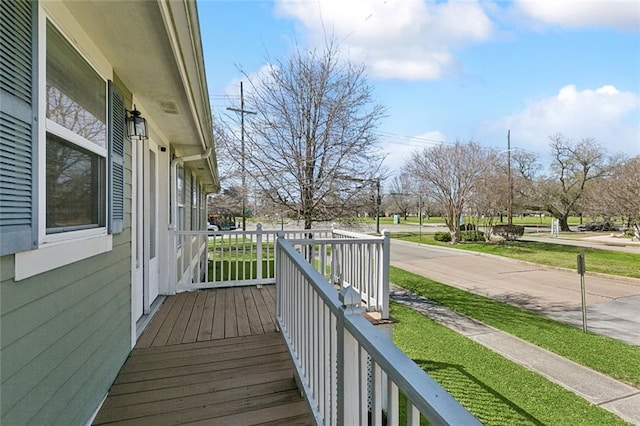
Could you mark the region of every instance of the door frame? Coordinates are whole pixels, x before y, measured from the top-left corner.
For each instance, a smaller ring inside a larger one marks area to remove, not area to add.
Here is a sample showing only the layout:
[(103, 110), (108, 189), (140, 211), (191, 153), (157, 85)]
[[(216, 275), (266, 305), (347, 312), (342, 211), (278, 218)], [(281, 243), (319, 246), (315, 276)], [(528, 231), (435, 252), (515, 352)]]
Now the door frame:
[[(159, 294), (160, 264), (159, 258), (161, 253), (160, 236), (160, 195), (162, 191), (160, 185), (160, 174), (161, 164), (158, 145), (150, 138), (143, 142), (137, 141), (132, 141), (132, 177), (131, 262), (131, 347), (134, 347), (141, 330), (148, 323), (143, 319), (150, 314), (152, 305)], [(154, 198), (155, 207), (151, 205), (152, 199), (151, 186), (152, 180), (155, 185), (154, 190)], [(152, 242), (155, 242), (154, 258), (150, 258)], [(155, 167), (151, 169), (151, 152), (153, 152)], [(153, 231), (156, 235), (151, 239), (151, 224), (155, 224)], [(150, 171), (154, 171), (154, 176), (150, 176)], [(153, 214), (154, 222), (151, 221)]]

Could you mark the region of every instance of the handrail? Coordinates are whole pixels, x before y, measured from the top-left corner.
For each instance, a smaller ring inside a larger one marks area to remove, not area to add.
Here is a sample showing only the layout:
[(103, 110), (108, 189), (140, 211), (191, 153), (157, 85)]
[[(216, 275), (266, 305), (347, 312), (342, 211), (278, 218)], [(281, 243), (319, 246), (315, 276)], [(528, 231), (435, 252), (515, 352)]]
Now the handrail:
[(359, 292), (367, 310), (379, 312), (384, 320), (388, 318), (389, 266), (389, 232), (384, 230), (384, 236), (372, 236), (337, 229), (335, 225), (330, 229), (318, 229), (271, 231), (262, 229), (262, 225), (258, 223), (256, 231), (173, 231), (172, 238), (176, 260), (171, 273), (175, 280), (171, 293), (207, 288), (271, 284), (275, 283), (275, 242), (277, 234), (287, 239), (302, 252), (309, 263), (322, 273), (328, 281), (341, 287), (351, 286)]
[[(432, 424), (457, 425), (477, 425), (481, 424), (440, 386), (364, 318), (352, 302), (360, 302), (350, 287), (342, 290), (343, 304), (331, 284), (301, 256), (289, 240), (280, 237), (276, 242), (276, 309), (277, 321), (295, 365), (297, 378), (313, 412), (317, 424), (333, 425), (370, 424), (381, 425), (384, 411), (391, 424), (399, 424), (399, 390), (408, 397), (408, 424), (419, 424), (419, 412)], [(368, 371), (373, 373), (370, 382), (366, 379)]]

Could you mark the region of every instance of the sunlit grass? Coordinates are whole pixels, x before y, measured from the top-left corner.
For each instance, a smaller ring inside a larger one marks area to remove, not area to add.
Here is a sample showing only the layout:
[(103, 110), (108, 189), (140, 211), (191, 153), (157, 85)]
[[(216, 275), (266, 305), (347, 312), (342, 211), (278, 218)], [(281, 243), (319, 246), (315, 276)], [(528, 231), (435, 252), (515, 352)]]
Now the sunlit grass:
[(246, 280), (262, 278), (273, 278), (275, 275), (275, 270), (274, 259), (262, 261), (262, 276), (258, 278), (257, 271), (257, 260), (233, 261), (209, 261), (208, 266), (208, 276), (210, 281), (227, 281)]
[(583, 333), (581, 329), (550, 319), (511, 305), (449, 286), (391, 266), (390, 281), (400, 286), (451, 309), (520, 338), (578, 363), (640, 388), (640, 347), (630, 345), (608, 337), (590, 333)]
[(614, 415), (592, 404), (535, 373), (507, 359), (410, 309), (391, 303), (391, 314), (400, 321), (394, 326), (394, 342), (412, 359), (485, 425), (614, 425), (626, 423)]

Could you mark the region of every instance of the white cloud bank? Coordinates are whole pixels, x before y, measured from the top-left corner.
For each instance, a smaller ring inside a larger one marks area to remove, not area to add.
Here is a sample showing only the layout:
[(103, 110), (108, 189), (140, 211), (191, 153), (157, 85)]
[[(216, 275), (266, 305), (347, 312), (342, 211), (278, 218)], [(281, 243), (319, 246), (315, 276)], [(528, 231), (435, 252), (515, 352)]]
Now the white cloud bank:
[(621, 30), (640, 30), (640, 3), (636, 0), (522, 0), (517, 2), (517, 8), (529, 16), (544, 23), (571, 28), (589, 27), (610, 28)]
[(420, 80), (435, 80), (447, 75), (462, 73), (461, 67), (456, 58), (456, 53), (463, 48), (495, 39), (501, 31), (491, 17), (503, 16), (507, 10), (519, 17), (519, 29), (542, 24), (570, 28), (595, 27), (631, 31), (640, 31), (640, 2), (636, 0), (516, 0), (515, 4), (505, 7), (498, 2), (484, 1), (386, 0), (276, 0), (276, 13), (280, 16), (297, 20), (302, 34), (308, 37), (311, 43), (321, 44), (325, 38), (334, 36), (353, 59), (364, 63), (373, 77), (385, 79)]
[(456, 50), (468, 45), (485, 41), (491, 38), (494, 32), (493, 25), (480, 4), (474, 1), (437, 3), (420, 0), (337, 0), (305, 1), (279, 0), (276, 9), (281, 16), (297, 19), (308, 33), (312, 42), (319, 43), (327, 36), (334, 36), (351, 57), (366, 64), (371, 75), (379, 78), (413, 80), (438, 79), (448, 72), (455, 72), (458, 67), (454, 54)]
[(556, 95), (530, 103), (524, 109), (488, 126), (485, 130), (489, 133), (506, 133), (506, 129), (511, 129), (512, 145), (518, 147), (545, 154), (549, 151), (549, 136), (560, 133), (574, 141), (589, 137), (594, 139), (613, 152), (623, 152), (634, 155), (640, 154), (640, 95), (636, 93), (619, 91), (615, 86), (606, 85), (596, 89), (578, 90), (573, 84), (561, 88)]

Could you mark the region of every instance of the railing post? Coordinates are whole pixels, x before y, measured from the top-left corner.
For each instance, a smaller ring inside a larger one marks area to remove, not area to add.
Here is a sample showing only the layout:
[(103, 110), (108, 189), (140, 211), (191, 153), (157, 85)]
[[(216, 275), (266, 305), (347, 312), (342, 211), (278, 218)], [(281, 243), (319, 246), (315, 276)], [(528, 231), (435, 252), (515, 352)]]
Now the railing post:
[(177, 238), (176, 234), (175, 229), (169, 229), (169, 235), (170, 247), (173, 246), (170, 250), (169, 263), (169, 272), (168, 295), (176, 295), (177, 279), (177, 257), (178, 249)]
[(281, 242), (281, 239), (284, 239), (285, 235), (284, 231), (278, 231), (276, 234), (274, 253), (275, 273), (274, 272), (275, 277), (276, 299), (276, 326), (279, 331), (279, 322), (282, 317), (282, 307), (283, 301), (282, 288), (283, 272), (282, 268), (283, 256), (279, 253), (281, 250), (280, 246)]
[[(257, 279), (260, 280), (263, 278), (262, 271), (263, 256), (262, 253), (262, 224), (258, 223), (256, 227), (256, 249), (257, 253), (256, 254), (257, 260), (256, 271)], [(256, 288), (262, 288), (262, 284), (258, 284)]]
[(357, 341), (345, 328), (345, 317), (349, 315), (360, 315), (359, 304), (361, 295), (350, 286), (340, 290), (339, 298), (343, 305), (337, 318), (337, 413), (338, 417), (337, 425), (342, 426), (360, 424), (359, 417), (359, 364), (359, 346)]
[(381, 293), (377, 293), (382, 300), (382, 311), (381, 313), (382, 319), (389, 319), (389, 277), (390, 255), (390, 232), (387, 228), (382, 231), (383, 236), (382, 259), (380, 267), (381, 269), (379, 276), (381, 277)]

